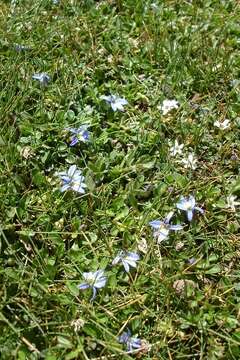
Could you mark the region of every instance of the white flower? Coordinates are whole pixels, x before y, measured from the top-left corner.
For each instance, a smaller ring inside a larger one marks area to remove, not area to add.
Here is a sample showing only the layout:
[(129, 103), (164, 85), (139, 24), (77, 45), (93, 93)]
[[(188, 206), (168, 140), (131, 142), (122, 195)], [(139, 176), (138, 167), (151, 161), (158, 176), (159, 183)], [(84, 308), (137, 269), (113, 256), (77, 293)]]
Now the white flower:
[(150, 5), (151, 9), (155, 12), (157, 12), (159, 9), (158, 5), (155, 3), (151, 3)]
[(72, 320), (71, 325), (74, 329), (75, 332), (77, 332), (81, 329), (82, 329), (85, 323), (85, 321), (84, 320), (79, 318), (80, 319)]
[(34, 154), (34, 153), (33, 149), (29, 146), (24, 146), (26, 147), (23, 147), (20, 151), (21, 156), (26, 159), (27, 159), (33, 156)]
[(183, 144), (179, 144), (177, 139), (176, 139), (173, 146), (170, 147), (170, 155), (172, 156), (176, 156), (177, 154), (181, 155), (183, 151), (184, 146)]
[(103, 95), (99, 97), (101, 98), (99, 99), (105, 100), (107, 103), (111, 105), (113, 111), (118, 111), (116, 110), (123, 111), (124, 111), (124, 105), (127, 105), (128, 103), (128, 101), (126, 99), (118, 97), (119, 96), (113, 95), (111, 95), (107, 96)]
[(230, 120), (228, 119), (223, 120), (225, 121), (219, 122), (221, 121), (216, 121), (214, 122), (214, 126), (220, 128), (218, 129), (224, 130), (230, 127)]
[(235, 201), (237, 198), (237, 196), (231, 195), (227, 197), (227, 201), (226, 208), (230, 208), (231, 210), (235, 212), (236, 210), (235, 206), (240, 206), (240, 202), (239, 201)]
[(146, 239), (143, 238), (137, 242), (137, 244), (138, 250), (145, 254), (147, 253), (148, 249), (148, 245)]
[(89, 106), (91, 105), (86, 105), (83, 110), (84, 110), (84, 111), (87, 115), (91, 115), (92, 114), (94, 110), (93, 107)]
[(162, 112), (164, 116), (165, 115), (168, 114), (171, 110), (176, 109), (179, 107), (179, 103), (175, 100), (164, 100), (161, 106), (158, 107), (158, 110), (159, 108)]
[(192, 168), (190, 169), (195, 170), (197, 168), (196, 163), (197, 163), (197, 159), (194, 158), (194, 154), (193, 153), (189, 153), (191, 154), (188, 154), (187, 158), (183, 159), (182, 158), (182, 162), (184, 166), (184, 168)]

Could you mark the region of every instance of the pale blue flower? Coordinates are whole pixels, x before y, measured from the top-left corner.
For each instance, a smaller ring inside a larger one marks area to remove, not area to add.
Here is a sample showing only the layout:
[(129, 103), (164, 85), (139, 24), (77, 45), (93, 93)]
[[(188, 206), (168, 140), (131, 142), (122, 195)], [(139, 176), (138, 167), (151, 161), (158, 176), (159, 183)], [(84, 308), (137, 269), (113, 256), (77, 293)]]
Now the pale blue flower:
[(127, 351), (132, 351), (135, 349), (140, 349), (142, 345), (142, 343), (141, 339), (135, 338), (136, 337), (131, 337), (131, 332), (128, 328), (127, 331), (122, 333), (118, 338), (119, 343), (126, 345), (127, 349)]
[(199, 211), (202, 215), (204, 212), (204, 210), (199, 207), (196, 206), (196, 202), (194, 197), (193, 196), (185, 197), (181, 196), (180, 200), (176, 205), (177, 208), (181, 210), (186, 212), (188, 221), (192, 221), (194, 213), (195, 210)]
[(190, 258), (186, 261), (191, 265), (192, 265), (196, 263), (196, 258), (194, 257)]
[(122, 263), (126, 272), (128, 272), (130, 271), (130, 267), (134, 267), (134, 269), (137, 265), (136, 263), (140, 258), (140, 257), (137, 253), (124, 251), (120, 251), (117, 255), (112, 262), (112, 265), (115, 265), (119, 263), (119, 262), (123, 262)]
[(14, 44), (14, 49), (18, 52), (22, 52), (30, 50), (30, 47), (23, 45), (18, 44)]
[(107, 279), (107, 278), (104, 274), (104, 270), (98, 270), (94, 272), (84, 272), (83, 275), (85, 282), (77, 286), (80, 290), (85, 290), (89, 288), (91, 288), (93, 292), (93, 295), (90, 301), (92, 301), (95, 299), (96, 295), (98, 289), (102, 288), (106, 285)]
[(45, 73), (35, 73), (32, 77), (32, 79), (37, 80), (39, 81), (41, 85), (47, 85), (51, 79), (49, 75)]
[(67, 172), (60, 172), (57, 174), (61, 179), (63, 182), (63, 184), (61, 188), (61, 192), (63, 192), (70, 189), (83, 194), (84, 193), (85, 193), (86, 184), (84, 182), (84, 176), (82, 176), (82, 174), (80, 170), (77, 170), (76, 165), (72, 165)]
[(104, 96), (100, 96), (100, 99), (105, 100), (111, 106), (113, 111), (119, 110), (120, 111), (124, 111), (124, 105), (127, 105), (128, 103), (128, 101), (126, 99), (118, 97), (119, 96), (113, 95), (106, 96), (102, 95)]
[(86, 142), (89, 140), (89, 134), (90, 136), (88, 129), (87, 131), (88, 125), (83, 125), (78, 128), (67, 128), (66, 130), (70, 131), (70, 132), (75, 135), (72, 136), (70, 146), (72, 146), (76, 145), (79, 141)]
[(169, 234), (170, 230), (176, 231), (184, 229), (183, 228), (183, 226), (179, 224), (175, 225), (170, 224), (170, 221), (174, 213), (172, 210), (163, 221), (157, 220), (156, 220), (149, 222), (149, 224), (153, 229), (154, 230), (153, 235), (156, 239), (157, 238), (158, 243), (161, 243), (162, 241), (167, 239)]

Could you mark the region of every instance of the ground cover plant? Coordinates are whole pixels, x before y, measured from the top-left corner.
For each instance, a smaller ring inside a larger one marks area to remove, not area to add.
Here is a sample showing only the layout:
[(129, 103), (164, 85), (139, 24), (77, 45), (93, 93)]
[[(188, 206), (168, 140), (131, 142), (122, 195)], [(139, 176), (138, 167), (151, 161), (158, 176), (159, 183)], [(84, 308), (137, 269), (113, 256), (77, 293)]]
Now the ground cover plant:
[(0, 83), (1, 124), (0, 141), (1, 157), (0, 286), (0, 359), (67, 359), (240, 359), (240, 268), (239, 213), (240, 201), (239, 157), (240, 97), (239, 49), (240, 45), (239, 2), (231, 0), (148, 1), (34, 0), (0, 1), (1, 48)]

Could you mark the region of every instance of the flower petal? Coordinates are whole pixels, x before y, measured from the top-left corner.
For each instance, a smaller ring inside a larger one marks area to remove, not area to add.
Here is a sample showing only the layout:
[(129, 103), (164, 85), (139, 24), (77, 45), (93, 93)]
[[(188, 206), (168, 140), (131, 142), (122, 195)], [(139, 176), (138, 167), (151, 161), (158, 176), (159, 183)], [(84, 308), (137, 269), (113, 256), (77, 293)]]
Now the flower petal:
[(123, 259), (122, 261), (124, 268), (126, 272), (129, 272), (130, 270), (128, 263)]
[(130, 341), (132, 348), (137, 349), (139, 349), (141, 346), (141, 339), (136, 338), (132, 337)]
[(182, 230), (183, 228), (183, 226), (179, 224), (175, 225), (170, 225), (170, 230), (179, 231), (177, 230)]
[(162, 225), (163, 221), (155, 220), (150, 222), (149, 221), (149, 225), (155, 229), (157, 229)]
[(138, 261), (140, 258), (139, 254), (132, 252), (127, 252), (127, 256), (124, 258), (128, 261), (129, 260)]
[(194, 208), (196, 203), (195, 198), (193, 196), (189, 196), (189, 200), (192, 206), (192, 208)]
[(131, 266), (132, 267), (134, 267), (134, 269), (137, 265), (135, 260), (128, 259), (124, 259), (124, 262)]
[(164, 222), (167, 224), (169, 224), (170, 221), (174, 214), (174, 211), (171, 211), (171, 213), (170, 211), (166, 217)]
[(71, 141), (70, 146), (75, 146), (79, 141), (77, 137), (75, 136), (76, 137), (72, 137)]
[(68, 171), (68, 173), (69, 177), (73, 177), (73, 176), (75, 172), (77, 167), (75, 166), (77, 165), (74, 165), (70, 166), (70, 167)]
[(105, 286), (106, 284), (107, 279), (106, 276), (104, 276), (98, 279), (94, 282), (94, 287), (99, 288), (101, 288)]
[(63, 192), (69, 189), (70, 187), (70, 185), (68, 184), (64, 184), (60, 189), (61, 192)]
[(90, 302), (92, 302), (96, 297), (97, 291), (95, 287), (92, 287), (93, 293), (92, 298), (91, 296)]
[(192, 210), (188, 210), (187, 213), (187, 217), (189, 222), (192, 221), (193, 217), (193, 211)]
[(118, 264), (121, 259), (121, 257), (119, 256), (117, 256), (113, 259), (112, 264), (113, 266)]
[(121, 98), (117, 101), (122, 105), (127, 105), (128, 103), (128, 101), (126, 99), (122, 98)]
[(82, 184), (80, 183), (81, 184), (76, 183), (71, 186), (72, 190), (73, 190), (79, 193), (84, 194), (85, 192), (86, 191), (82, 188)]
[(89, 288), (90, 286), (90, 285), (86, 283), (82, 283), (82, 284), (76, 286), (81, 290), (84, 290)]

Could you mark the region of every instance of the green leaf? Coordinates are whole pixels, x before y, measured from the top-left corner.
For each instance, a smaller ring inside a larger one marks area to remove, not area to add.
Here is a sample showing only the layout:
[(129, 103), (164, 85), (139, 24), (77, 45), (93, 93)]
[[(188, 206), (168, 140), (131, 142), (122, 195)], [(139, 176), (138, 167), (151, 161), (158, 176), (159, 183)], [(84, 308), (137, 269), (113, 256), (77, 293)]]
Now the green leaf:
[(72, 295), (77, 296), (79, 295), (79, 290), (76, 285), (75, 283), (68, 281), (67, 280), (66, 285), (68, 289)]
[(73, 345), (70, 340), (65, 337), (61, 336), (58, 336), (57, 338), (58, 344), (60, 347), (67, 348), (72, 348)]
[(215, 265), (206, 271), (206, 274), (216, 274), (221, 272), (222, 270), (221, 271), (221, 266), (217, 264)]

